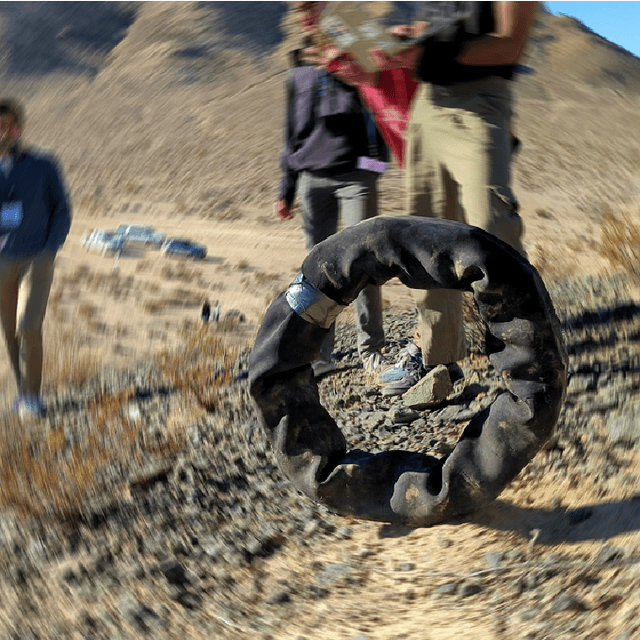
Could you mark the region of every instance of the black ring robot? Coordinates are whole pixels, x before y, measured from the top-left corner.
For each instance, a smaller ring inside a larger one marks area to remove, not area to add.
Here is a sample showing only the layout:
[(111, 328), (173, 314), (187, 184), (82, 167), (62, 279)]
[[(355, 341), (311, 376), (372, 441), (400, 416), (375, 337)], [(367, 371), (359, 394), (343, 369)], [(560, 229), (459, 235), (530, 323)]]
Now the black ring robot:
[[(378, 217), (347, 228), (313, 248), (294, 283), (272, 303), (265, 316), (250, 358), (250, 390), (282, 471), (298, 489), (341, 515), (414, 526), (426, 526), (475, 511), (495, 499), (552, 435), (564, 399), (567, 381), (567, 360), (555, 311), (545, 286), (534, 268), (513, 249), (485, 231), (459, 223), (441, 220)], [(489, 409), (474, 416), (450, 454), (441, 460), (418, 452), (392, 451), (375, 454), (357, 450), (347, 452), (345, 437), (327, 411), (322, 407), (310, 363), (316, 358), (328, 327), (342, 309), (353, 301), (367, 283), (381, 284), (394, 277), (414, 289), (444, 288), (472, 292), (487, 333), (487, 351), (492, 364), (502, 373), (508, 390), (498, 396)]]

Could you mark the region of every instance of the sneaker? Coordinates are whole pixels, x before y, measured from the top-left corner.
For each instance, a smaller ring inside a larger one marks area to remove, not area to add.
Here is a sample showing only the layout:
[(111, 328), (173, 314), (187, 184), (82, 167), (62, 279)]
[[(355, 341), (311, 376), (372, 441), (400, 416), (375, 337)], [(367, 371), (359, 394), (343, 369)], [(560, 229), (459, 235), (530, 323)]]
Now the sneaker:
[[(402, 395), (416, 384), (426, 375), (438, 365), (424, 366), (420, 358), (418, 366), (415, 359), (412, 361), (415, 365), (413, 369), (404, 368), (406, 372), (404, 376), (389, 383), (382, 390), (382, 396), (391, 396)], [(461, 368), (457, 363), (450, 363), (446, 365), (452, 383), (459, 381), (464, 379), (464, 373)]]
[(407, 391), (418, 383), (427, 373), (427, 369), (420, 364), (420, 365), (411, 370), (404, 370), (405, 374), (401, 377), (390, 382), (383, 387), (382, 392), (382, 396), (393, 396), (402, 395)]
[(333, 361), (323, 361), (319, 360), (312, 363), (312, 367), (315, 377), (318, 378), (329, 373), (336, 371), (337, 367)]
[(29, 394), (23, 394), (17, 398), (14, 404), (14, 412), (17, 413), (20, 419), (38, 418), (43, 416), (45, 412), (45, 407), (39, 395)]
[(414, 371), (422, 367), (422, 356), (421, 351), (415, 343), (411, 343), (401, 351), (400, 356), (396, 364), (382, 372), (378, 377), (380, 383), (388, 383), (393, 381), (400, 380)]
[(365, 371), (370, 373), (374, 373), (379, 370), (388, 367), (390, 363), (384, 355), (378, 351), (375, 351), (363, 357), (363, 366)]

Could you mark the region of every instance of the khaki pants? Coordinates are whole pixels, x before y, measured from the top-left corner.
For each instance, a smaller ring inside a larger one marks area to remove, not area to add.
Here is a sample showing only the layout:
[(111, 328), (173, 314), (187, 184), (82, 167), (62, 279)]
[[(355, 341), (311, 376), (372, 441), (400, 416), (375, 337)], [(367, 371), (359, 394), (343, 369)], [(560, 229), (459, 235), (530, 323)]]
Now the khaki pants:
[[(34, 256), (14, 258), (0, 256), (0, 318), (15, 378), (20, 392), (39, 394), (42, 377), (43, 349), (42, 328), (54, 272), (55, 255), (48, 251)], [(28, 277), (24, 292), (26, 297), (20, 322), (17, 322), (19, 296), (21, 284), (27, 273)]]
[[(482, 80), (445, 87), (426, 85), (419, 87), (412, 105), (407, 135), (407, 168), (405, 176), (405, 207), (408, 214), (457, 220), (484, 229), (508, 243), (518, 251), (524, 253), (521, 240), (523, 225), (517, 210), (517, 202), (510, 188), (511, 130), (511, 94), (509, 81), (495, 76)], [(456, 362), (467, 356), (462, 311), (462, 292), (448, 290), (414, 291), (419, 317), (418, 331), (422, 341), (423, 361), (426, 365)]]

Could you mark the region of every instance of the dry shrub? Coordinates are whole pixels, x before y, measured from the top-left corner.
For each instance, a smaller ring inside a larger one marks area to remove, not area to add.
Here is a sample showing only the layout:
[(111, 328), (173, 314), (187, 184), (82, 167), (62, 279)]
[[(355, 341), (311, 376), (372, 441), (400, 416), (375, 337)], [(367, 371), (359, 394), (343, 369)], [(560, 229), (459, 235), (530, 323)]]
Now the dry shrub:
[(126, 337), (129, 335), (130, 331), (129, 327), (121, 323), (117, 323), (116, 327), (115, 328), (116, 337), (120, 338), (122, 337)]
[(281, 277), (281, 274), (275, 273), (268, 273), (259, 271), (254, 274), (254, 279), (257, 285), (264, 285), (270, 283), (275, 283), (279, 281)]
[(143, 312), (150, 314), (157, 314), (168, 305), (166, 300), (150, 300), (143, 303), (142, 308)]
[(470, 354), (484, 354), (486, 350), (485, 344), (486, 332), (486, 326), (481, 318), (472, 293), (466, 292), (463, 295), (463, 315), (465, 322), (465, 328), (466, 336), (470, 344), (469, 350)]
[(87, 327), (85, 323), (76, 321), (70, 326), (52, 325), (50, 329), (45, 328), (44, 346), (43, 379), (44, 385), (58, 388), (62, 386), (70, 386), (84, 383), (98, 372), (102, 363), (102, 354), (93, 350), (84, 343), (87, 333)]
[(135, 272), (138, 273), (144, 272), (150, 270), (154, 263), (152, 260), (146, 259), (142, 259), (144, 260), (139, 261), (136, 266), (135, 268)]
[(576, 269), (576, 262), (573, 255), (580, 250), (580, 246), (566, 244), (563, 251), (554, 251), (553, 255), (545, 247), (537, 242), (528, 255), (529, 262), (534, 266), (541, 276), (547, 283), (564, 279), (575, 273)]
[(162, 265), (161, 273), (162, 277), (169, 280), (173, 279), (188, 283), (199, 280), (202, 276), (202, 270), (191, 267), (187, 264), (186, 260), (181, 260), (171, 264)]
[(203, 296), (200, 291), (193, 289), (186, 289), (177, 287), (166, 298), (147, 301), (141, 306), (146, 313), (156, 313), (161, 310), (168, 307), (179, 308), (192, 308), (199, 307), (203, 301)]
[(240, 220), (243, 216), (241, 209), (235, 205), (232, 205), (227, 208), (219, 212), (216, 217), (218, 220), (230, 222)]
[[(237, 352), (226, 345), (220, 335), (201, 326), (183, 333), (184, 344), (174, 352), (160, 354), (156, 360), (165, 378), (173, 381), (177, 396), (162, 432), (145, 430), (148, 425), (132, 417), (129, 408), (137, 405), (136, 387), (129, 387), (114, 393), (100, 391), (85, 401), (84, 410), (90, 417), (91, 430), (78, 432), (71, 440), (63, 423), (44, 426), (42, 421), (20, 423), (13, 415), (0, 422), (0, 506), (12, 508), (21, 515), (75, 519), (108, 507), (110, 503), (125, 498), (130, 491), (154, 478), (154, 470), (170, 471), (172, 462), (186, 446), (185, 424), (202, 418), (204, 412), (212, 412), (226, 402), (228, 385), (232, 383)], [(68, 328), (59, 341), (69, 355), (73, 353), (75, 328)], [(80, 360), (77, 354), (71, 358), (76, 375)]]
[(57, 290), (52, 291), (49, 297), (48, 305), (47, 305), (49, 309), (56, 310), (59, 306), (62, 301), (63, 297), (63, 290), (60, 288), (55, 289)]
[(604, 217), (604, 221), (601, 227), (601, 243), (600, 254), (610, 262), (613, 267), (620, 268), (636, 277), (640, 277), (640, 228), (631, 218), (628, 211), (617, 217), (607, 210)]
[(236, 266), (238, 270), (245, 270), (249, 268), (250, 268), (250, 263), (245, 259), (241, 259)]
[(126, 473), (110, 473), (109, 469), (130, 469), (134, 472), (150, 462), (173, 458), (184, 446), (184, 435), (176, 429), (162, 434), (151, 443), (140, 437), (140, 426), (129, 419), (127, 409), (129, 403), (135, 395), (135, 389), (131, 388), (114, 394), (99, 393), (87, 402), (86, 410), (91, 415), (93, 428), (86, 438), (70, 443), (61, 424), (43, 432), (41, 421), (23, 425), (13, 416), (0, 423), (0, 449), (4, 462), (0, 469), (0, 504), (14, 509), (22, 515), (53, 515), (64, 518), (75, 518), (88, 510), (92, 511), (127, 493), (130, 475)]
[(232, 382), (234, 376), (233, 369), (238, 351), (229, 347), (221, 336), (224, 327), (219, 326), (216, 333), (209, 332), (206, 326), (195, 327), (192, 325), (183, 332), (183, 346), (174, 353), (162, 352), (157, 357), (158, 366), (172, 381), (176, 387), (189, 393), (196, 399), (200, 407), (208, 411), (214, 411), (223, 396), (225, 386)]
[(93, 319), (98, 313), (98, 308), (94, 305), (90, 303), (83, 303), (79, 305), (77, 313), (78, 317), (88, 320)]
[(75, 268), (73, 272), (61, 278), (62, 283), (67, 284), (78, 284), (83, 281), (89, 279), (92, 271), (90, 266), (84, 263)]
[(87, 324), (88, 331), (92, 333), (99, 334), (106, 334), (109, 328), (107, 323), (101, 321), (93, 320), (89, 320)]

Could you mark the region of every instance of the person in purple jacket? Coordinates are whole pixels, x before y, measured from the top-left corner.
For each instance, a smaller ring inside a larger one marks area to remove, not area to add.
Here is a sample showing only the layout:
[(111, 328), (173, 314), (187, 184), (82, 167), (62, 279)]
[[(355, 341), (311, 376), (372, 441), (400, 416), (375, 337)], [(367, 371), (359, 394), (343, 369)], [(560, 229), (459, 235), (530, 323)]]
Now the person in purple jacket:
[[(25, 119), (23, 106), (14, 99), (0, 99), (0, 317), (12, 367), (18, 387), (18, 396), (13, 408), (22, 417), (40, 417), (45, 409), (40, 393), (42, 376), (43, 350), (42, 327), (54, 272), (55, 256), (65, 241), (71, 225), (71, 213), (65, 186), (55, 158), (50, 154), (27, 149), (20, 144)], [(22, 292), (26, 297), (23, 314), (18, 323), (17, 314), (19, 294), (24, 280), (26, 285)]]
[[(336, 232), (340, 215), (345, 227), (378, 215), (377, 182), (380, 173), (365, 168), (368, 159), (377, 160), (383, 159), (386, 149), (373, 121), (363, 109), (357, 90), (317, 67), (302, 63), (290, 70), (287, 81), (284, 144), (281, 160), (283, 174), (278, 201), (275, 205), (275, 215), (282, 220), (290, 220), (293, 216), (292, 207), (296, 194), (300, 200), (302, 212), (302, 227), (307, 251)], [(385, 343), (382, 321), (380, 287), (368, 284), (356, 300), (356, 315), (358, 350), (365, 368), (372, 371), (387, 363), (381, 351)], [(331, 357), (336, 327), (332, 326), (318, 358), (312, 365), (315, 375), (319, 376), (336, 369)], [(310, 32), (320, 3), (293, 3), (304, 26)]]

